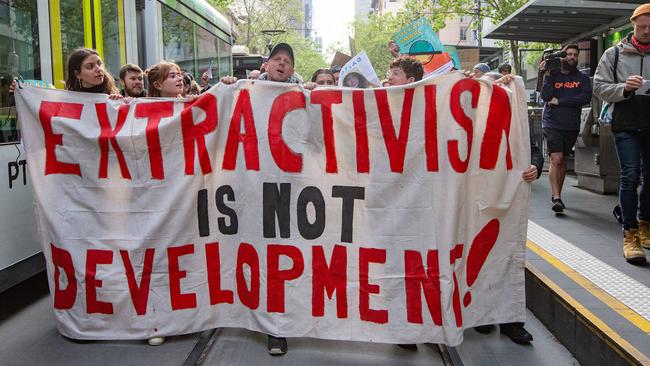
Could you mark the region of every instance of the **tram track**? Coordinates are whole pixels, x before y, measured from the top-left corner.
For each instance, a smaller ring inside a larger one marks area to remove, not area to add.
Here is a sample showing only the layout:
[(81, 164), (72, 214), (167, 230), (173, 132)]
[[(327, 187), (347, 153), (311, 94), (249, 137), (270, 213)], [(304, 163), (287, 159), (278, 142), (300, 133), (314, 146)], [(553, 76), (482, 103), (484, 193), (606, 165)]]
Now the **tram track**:
[(440, 354), (442, 360), (445, 366), (463, 366), (463, 363), (458, 353), (454, 347), (450, 347), (443, 344), (436, 344), (437, 347)]
[[(224, 331), (220, 328), (203, 331), (192, 350), (188, 355), (183, 363), (183, 366), (202, 366), (204, 363), (213, 346)], [(463, 366), (463, 363), (456, 349), (443, 344), (430, 345), (435, 346), (439, 353), (441, 360), (445, 366)]]

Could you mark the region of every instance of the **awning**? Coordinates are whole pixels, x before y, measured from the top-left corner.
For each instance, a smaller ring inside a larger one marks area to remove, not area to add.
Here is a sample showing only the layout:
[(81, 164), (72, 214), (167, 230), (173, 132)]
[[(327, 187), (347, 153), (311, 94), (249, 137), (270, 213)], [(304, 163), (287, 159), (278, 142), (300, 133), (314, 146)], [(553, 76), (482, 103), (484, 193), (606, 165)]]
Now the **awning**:
[(506, 19), (485, 34), (484, 38), (495, 39), (539, 42), (560, 43), (591, 37), (627, 23), (634, 9), (640, 4), (647, 2), (646, 0), (608, 1), (562, 0), (531, 0)]

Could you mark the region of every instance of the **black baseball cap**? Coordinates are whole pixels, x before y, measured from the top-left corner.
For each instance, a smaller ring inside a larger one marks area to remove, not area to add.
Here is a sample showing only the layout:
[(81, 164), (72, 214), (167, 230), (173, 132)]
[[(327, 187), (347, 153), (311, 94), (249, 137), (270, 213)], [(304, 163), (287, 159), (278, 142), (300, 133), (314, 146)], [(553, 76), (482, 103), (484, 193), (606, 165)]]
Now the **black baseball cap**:
[(273, 48), (269, 56), (269, 59), (273, 57), (276, 54), (281, 51), (284, 51), (288, 53), (290, 57), (293, 64), (295, 65), (294, 53), (292, 48), (289, 44), (285, 43), (277, 43)]

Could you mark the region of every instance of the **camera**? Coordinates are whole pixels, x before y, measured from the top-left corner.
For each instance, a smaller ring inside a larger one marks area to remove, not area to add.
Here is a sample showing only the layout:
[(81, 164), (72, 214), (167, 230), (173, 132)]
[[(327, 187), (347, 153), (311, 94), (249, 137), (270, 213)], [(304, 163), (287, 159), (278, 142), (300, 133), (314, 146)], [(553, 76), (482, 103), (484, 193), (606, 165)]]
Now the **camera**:
[(566, 51), (561, 51), (553, 52), (553, 48), (548, 48), (543, 51), (542, 59), (545, 61), (545, 67), (551, 74), (555, 74), (561, 71), (562, 65), (562, 58), (566, 57), (567, 55)]
[(545, 71), (549, 71), (550, 74), (556, 74), (560, 72), (562, 68), (562, 58), (566, 57), (567, 55), (566, 51), (561, 51), (553, 52), (553, 48), (549, 48), (544, 50), (542, 56), (542, 60), (545, 61), (545, 70), (540, 69), (538, 72), (538, 77), (535, 91), (540, 92), (542, 87), (544, 76)]

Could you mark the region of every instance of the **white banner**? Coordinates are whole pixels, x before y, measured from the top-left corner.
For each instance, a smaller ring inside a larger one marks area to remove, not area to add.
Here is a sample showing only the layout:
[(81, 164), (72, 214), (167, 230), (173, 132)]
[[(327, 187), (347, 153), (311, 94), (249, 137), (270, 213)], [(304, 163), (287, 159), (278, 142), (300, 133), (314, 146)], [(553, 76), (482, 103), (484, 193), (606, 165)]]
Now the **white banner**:
[(217, 327), (240, 327), (280, 336), (400, 343), (430, 342), (457, 345), (462, 341), (462, 329), (482, 324), (524, 321), (524, 254), (529, 188), (520, 175), (531, 163), (524, 89), (520, 79), (514, 93), (488, 83), (450, 74), (400, 88), (355, 90), (322, 89), (308, 92), (295, 85), (243, 80), (232, 86), (217, 85), (192, 104), (170, 99), (138, 99), (128, 104), (99, 95), (26, 87), (17, 90), (17, 105), (35, 197), (36, 218), (47, 264), (54, 309), (62, 335), (80, 339), (138, 339), (187, 333)]

